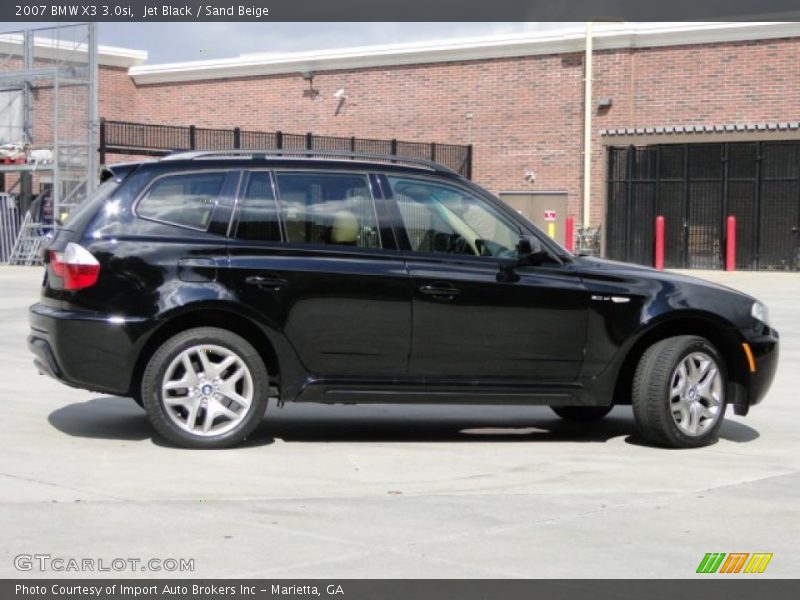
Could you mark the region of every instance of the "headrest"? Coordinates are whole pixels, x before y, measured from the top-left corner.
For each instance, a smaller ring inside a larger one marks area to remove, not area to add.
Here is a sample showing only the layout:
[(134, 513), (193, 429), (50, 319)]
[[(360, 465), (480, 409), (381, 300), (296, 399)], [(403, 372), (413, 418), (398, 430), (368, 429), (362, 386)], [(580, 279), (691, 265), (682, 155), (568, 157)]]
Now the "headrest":
[(358, 241), (359, 233), (359, 225), (357, 216), (351, 212), (346, 210), (342, 210), (335, 213), (331, 234), (331, 242), (338, 244), (352, 244)]

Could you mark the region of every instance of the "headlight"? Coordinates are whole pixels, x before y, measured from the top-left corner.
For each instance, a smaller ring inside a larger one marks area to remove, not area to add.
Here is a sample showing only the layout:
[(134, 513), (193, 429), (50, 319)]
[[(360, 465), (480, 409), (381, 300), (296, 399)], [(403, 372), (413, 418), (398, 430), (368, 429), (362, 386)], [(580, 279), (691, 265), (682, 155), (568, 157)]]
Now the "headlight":
[(751, 316), (758, 321), (768, 326), (769, 326), (769, 311), (766, 305), (758, 301), (754, 302), (751, 308)]

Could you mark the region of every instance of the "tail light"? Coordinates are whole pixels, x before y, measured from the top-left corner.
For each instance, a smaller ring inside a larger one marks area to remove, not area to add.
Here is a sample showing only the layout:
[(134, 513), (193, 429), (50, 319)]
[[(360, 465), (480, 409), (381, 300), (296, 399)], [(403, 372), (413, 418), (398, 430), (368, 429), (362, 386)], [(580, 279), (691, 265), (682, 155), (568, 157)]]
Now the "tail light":
[(64, 290), (77, 290), (93, 286), (97, 281), (100, 269), (100, 264), (92, 254), (80, 245), (70, 242), (63, 251), (49, 251), (49, 262), (53, 275), (63, 279)]

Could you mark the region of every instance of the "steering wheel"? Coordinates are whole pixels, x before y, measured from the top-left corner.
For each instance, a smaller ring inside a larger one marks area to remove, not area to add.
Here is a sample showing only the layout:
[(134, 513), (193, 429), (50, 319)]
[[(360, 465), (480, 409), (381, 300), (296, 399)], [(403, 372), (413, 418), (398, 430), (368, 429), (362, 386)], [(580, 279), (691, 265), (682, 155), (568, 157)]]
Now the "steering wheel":
[(460, 235), (456, 235), (451, 238), (451, 241), (448, 247), (448, 253), (455, 254), (467, 254), (466, 250), (470, 250), (471, 254), (471, 249), (466, 239)]

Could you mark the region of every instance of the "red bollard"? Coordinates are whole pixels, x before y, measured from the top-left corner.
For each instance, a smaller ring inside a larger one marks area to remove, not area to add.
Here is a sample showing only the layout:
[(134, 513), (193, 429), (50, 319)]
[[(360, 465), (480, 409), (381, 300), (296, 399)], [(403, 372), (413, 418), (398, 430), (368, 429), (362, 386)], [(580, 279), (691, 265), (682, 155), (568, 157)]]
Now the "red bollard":
[(574, 252), (574, 217), (567, 215), (565, 225), (565, 245), (566, 249), (570, 252)]
[(665, 232), (665, 226), (664, 217), (660, 215), (656, 217), (655, 226), (655, 268), (660, 271), (662, 271), (664, 267), (664, 254)]
[(725, 264), (726, 271), (731, 271), (735, 270), (736, 260), (736, 216), (728, 216), (726, 224), (727, 228), (726, 235), (726, 266)]

